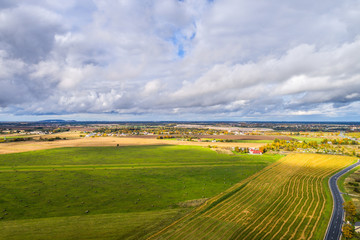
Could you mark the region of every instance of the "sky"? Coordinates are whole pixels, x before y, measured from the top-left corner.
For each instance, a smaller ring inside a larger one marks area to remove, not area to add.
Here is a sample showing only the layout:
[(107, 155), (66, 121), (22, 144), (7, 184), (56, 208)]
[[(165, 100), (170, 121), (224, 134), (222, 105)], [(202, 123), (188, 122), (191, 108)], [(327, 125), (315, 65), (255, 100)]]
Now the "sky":
[(0, 121), (31, 121), (47, 119), (123, 121), (137, 120), (196, 121), (216, 120), (243, 121), (360, 121), (360, 0), (291, 0), (181, 0), (15, 0), (0, 0)]

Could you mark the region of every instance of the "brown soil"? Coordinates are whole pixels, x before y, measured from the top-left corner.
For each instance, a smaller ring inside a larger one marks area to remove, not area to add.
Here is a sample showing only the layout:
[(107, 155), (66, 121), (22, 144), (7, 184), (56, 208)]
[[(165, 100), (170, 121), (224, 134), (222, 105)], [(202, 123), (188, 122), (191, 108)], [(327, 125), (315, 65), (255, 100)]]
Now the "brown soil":
[(181, 207), (186, 207), (184, 208), (193, 207), (197, 207), (203, 204), (204, 203), (209, 199), (207, 198), (202, 198), (200, 199), (190, 200), (183, 202), (182, 202), (178, 204)]

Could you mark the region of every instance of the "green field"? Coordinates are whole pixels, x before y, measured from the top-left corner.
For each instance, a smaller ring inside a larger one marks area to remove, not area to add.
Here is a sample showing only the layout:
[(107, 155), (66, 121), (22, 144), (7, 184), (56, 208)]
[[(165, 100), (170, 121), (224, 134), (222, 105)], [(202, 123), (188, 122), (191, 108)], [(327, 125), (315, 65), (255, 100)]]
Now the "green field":
[(308, 137), (304, 137), (290, 136), (293, 138), (300, 141), (306, 141), (308, 143), (312, 141), (314, 141), (318, 143), (319, 143), (324, 139), (322, 138), (316, 138)]
[(242, 155), (242, 157), (219, 154), (209, 149), (195, 146), (138, 146), (136, 147), (94, 147), (72, 148), (62, 148), (29, 152), (9, 154), (0, 155), (0, 166), (27, 166), (70, 165), (93, 165), (116, 164), (126, 164), (134, 166), (141, 164), (163, 164), (176, 163), (180, 164), (199, 163), (203, 164), (214, 163), (222, 163), (225, 161), (230, 161), (234, 163), (242, 163), (248, 161), (251, 163), (257, 162), (262, 164), (276, 161), (280, 156), (267, 155), (261, 156)]
[(228, 140), (220, 139), (202, 138), (202, 141), (207, 141), (211, 142), (212, 140), (216, 140), (218, 142), (227, 142), (244, 143), (271, 143), (274, 141), (272, 140), (254, 140), (248, 139), (248, 140), (232, 139)]
[(271, 143), (274, 141), (272, 140), (233, 140), (233, 142), (244, 143)]
[(0, 137), (0, 143), (7, 142), (22, 141), (26, 141), (33, 140), (33, 136), (31, 135), (25, 135), (21, 136), (4, 136)]
[(345, 135), (356, 138), (360, 138), (360, 132), (349, 132), (345, 134)]
[[(244, 143), (271, 143), (274, 141), (272, 140), (240, 140), (236, 140), (238, 139), (232, 140), (234, 139), (230, 140), (227, 141), (223, 139), (222, 139), (202, 138), (200, 139), (204, 142), (207, 141), (211, 143), (211, 141), (216, 140), (217, 142), (221, 142)], [(178, 141), (178, 139), (183, 139), (181, 138), (167, 138), (162, 140), (173, 140)]]
[(29, 138), (33, 136), (2, 136), (4, 137), (0, 137), (0, 139), (9, 139), (24, 138)]
[(218, 153), (206, 148), (190, 146), (138, 146), (130, 147), (64, 148), (12, 154), (0, 155), (0, 239), (116, 239), (129, 238), (140, 239), (162, 228), (193, 209), (185, 206), (180, 207), (179, 203), (191, 200), (209, 198), (227, 189), (236, 183), (250, 176), (279, 159), (279, 155), (266, 155), (260, 156), (238, 155), (232, 156)]
[(36, 240), (59, 239), (73, 240), (84, 239), (100, 239), (104, 240), (121, 239), (140, 239), (152, 232), (160, 229), (165, 225), (169, 224), (184, 214), (188, 210), (184, 209), (168, 209), (164, 210), (126, 213), (102, 214), (83, 216), (59, 217), (6, 221), (2, 221), (0, 227), (0, 239), (13, 240)]

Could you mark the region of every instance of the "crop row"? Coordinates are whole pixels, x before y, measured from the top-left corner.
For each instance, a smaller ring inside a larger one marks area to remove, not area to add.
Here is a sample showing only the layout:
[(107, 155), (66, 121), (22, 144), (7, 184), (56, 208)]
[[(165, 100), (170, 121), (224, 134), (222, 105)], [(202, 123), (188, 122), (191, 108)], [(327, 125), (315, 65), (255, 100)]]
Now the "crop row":
[(249, 178), (242, 181), (226, 191), (210, 200), (205, 204), (188, 215), (149, 238), (156, 239), (311, 239), (318, 228), (321, 215), (324, 211), (326, 204), (326, 191), (324, 183), (327, 177), (342, 168), (352, 163), (355, 159), (347, 157), (310, 154), (294, 154), (286, 157)]

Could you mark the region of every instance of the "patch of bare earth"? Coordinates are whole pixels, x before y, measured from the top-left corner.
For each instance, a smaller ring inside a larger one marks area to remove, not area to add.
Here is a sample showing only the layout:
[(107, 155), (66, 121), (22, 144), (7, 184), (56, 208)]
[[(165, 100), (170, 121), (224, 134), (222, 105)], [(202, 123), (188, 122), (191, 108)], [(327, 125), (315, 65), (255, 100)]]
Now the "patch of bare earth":
[(232, 150), (221, 148), (211, 148), (211, 150), (216, 151), (218, 153), (225, 154), (229, 154), (230, 155), (234, 153), (231, 151)]
[(187, 208), (190, 207), (197, 207), (201, 205), (207, 201), (209, 199), (207, 198), (203, 198), (199, 199), (189, 200), (184, 202), (180, 202), (178, 205), (181, 207)]

